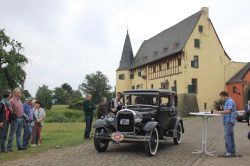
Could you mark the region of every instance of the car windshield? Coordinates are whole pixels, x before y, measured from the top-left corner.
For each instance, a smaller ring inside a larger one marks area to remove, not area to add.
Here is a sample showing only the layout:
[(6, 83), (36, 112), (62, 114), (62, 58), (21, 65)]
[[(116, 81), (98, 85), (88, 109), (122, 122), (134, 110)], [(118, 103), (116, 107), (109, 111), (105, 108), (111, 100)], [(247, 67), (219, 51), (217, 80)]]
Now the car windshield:
[(146, 94), (148, 95), (136, 94), (132, 94), (134, 95), (125, 95), (124, 97), (125, 101), (125, 105), (158, 105), (158, 96), (154, 95), (150, 95)]

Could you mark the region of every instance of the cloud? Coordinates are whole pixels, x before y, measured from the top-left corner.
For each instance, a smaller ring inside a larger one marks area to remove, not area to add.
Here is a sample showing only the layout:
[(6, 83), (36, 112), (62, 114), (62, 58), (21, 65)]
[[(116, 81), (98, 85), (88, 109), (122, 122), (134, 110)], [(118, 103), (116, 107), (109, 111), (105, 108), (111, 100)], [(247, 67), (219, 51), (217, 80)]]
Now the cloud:
[(84, 79), (85, 75), (93, 72), (99, 70), (108, 76), (112, 86), (115, 86), (115, 71), (119, 64), (127, 28), (128, 26), (133, 49), (135, 55), (143, 41), (155, 35), (199, 10), (204, 6), (208, 6), (210, 10), (210, 16), (222, 42), (227, 52), (232, 59), (238, 61), (250, 61), (250, 57), (246, 55), (249, 51), (248, 40), (250, 37), (248, 30), (250, 27), (250, 21), (248, 17), (250, 13), (249, 7), (250, 3), (246, 0), (241, 1), (225, 0), (218, 1), (214, 0), (192, 0), (188, 1), (180, 0), (173, 1), (159, 0), (97, 0), (46, 0), (40, 1), (28, 0), (16, 1), (11, 0), (7, 1), (1, 1), (0, 10), (0, 28), (5, 28), (8, 35), (17, 40), (22, 42), (25, 48), (24, 52), (30, 62), (25, 68), (27, 75), (25, 86), (34, 95), (38, 86), (46, 84), (53, 88), (60, 85), (65, 82), (69, 83), (76, 89)]

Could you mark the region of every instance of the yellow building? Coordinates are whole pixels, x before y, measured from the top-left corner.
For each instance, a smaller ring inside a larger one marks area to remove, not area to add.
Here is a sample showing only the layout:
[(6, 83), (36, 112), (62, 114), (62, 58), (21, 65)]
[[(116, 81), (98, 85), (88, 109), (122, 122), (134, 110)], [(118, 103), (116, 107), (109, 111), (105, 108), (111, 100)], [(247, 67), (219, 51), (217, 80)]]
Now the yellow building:
[(240, 63), (232, 62), (230, 58), (225, 51), (212, 23), (209, 17), (209, 9), (205, 7), (198, 12), (194, 14), (173, 26), (163, 31), (142, 43), (136, 55), (133, 55), (129, 34), (127, 33), (119, 67), (116, 72), (116, 92), (121, 91), (135, 89), (157, 89), (162, 88), (175, 91), (179, 94), (188, 93), (196, 94), (200, 111), (201, 110), (211, 110), (216, 99), (218, 99), (218, 95), (220, 91), (226, 89), (225, 84), (228, 80), (246, 64), (244, 63)]

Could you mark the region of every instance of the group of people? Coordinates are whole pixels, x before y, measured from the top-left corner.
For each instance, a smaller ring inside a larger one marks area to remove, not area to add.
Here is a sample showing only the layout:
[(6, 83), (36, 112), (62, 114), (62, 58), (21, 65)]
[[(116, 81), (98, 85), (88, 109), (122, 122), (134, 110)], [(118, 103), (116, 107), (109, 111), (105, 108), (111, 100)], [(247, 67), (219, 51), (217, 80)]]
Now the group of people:
[[(26, 98), (24, 103), (22, 103), (21, 98), (22, 94), (21, 89), (17, 88), (12, 91), (8, 90), (4, 91), (2, 98), (0, 102), (0, 152), (13, 152), (13, 140), (16, 135), (16, 144), (18, 150), (25, 150), (29, 147), (38, 145), (42, 143), (41, 131), (42, 127), (42, 123), (45, 117), (45, 111), (41, 106), (41, 102), (37, 100), (33, 100), (32, 98)], [(5, 145), (7, 140), (7, 148)]]
[[(102, 97), (101, 99), (101, 103), (97, 106), (97, 116), (99, 119), (104, 116), (111, 112), (115, 114), (120, 110), (122, 109), (122, 94), (121, 92), (117, 92), (116, 94), (116, 98), (109, 102), (108, 102), (106, 97)], [(83, 109), (85, 120), (86, 126), (84, 136), (85, 139), (89, 139), (91, 138), (90, 133), (91, 131), (93, 118), (94, 114), (94, 110), (96, 109), (96, 105), (93, 103), (92, 99), (92, 95), (88, 94), (87, 94), (84, 102), (83, 103)]]

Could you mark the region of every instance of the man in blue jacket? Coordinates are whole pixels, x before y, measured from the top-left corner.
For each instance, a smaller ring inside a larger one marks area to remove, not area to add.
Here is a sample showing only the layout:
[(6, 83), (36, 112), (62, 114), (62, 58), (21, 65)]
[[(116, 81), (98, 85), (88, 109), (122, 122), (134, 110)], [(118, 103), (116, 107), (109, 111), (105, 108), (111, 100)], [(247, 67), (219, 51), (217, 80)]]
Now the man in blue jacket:
[(24, 125), (23, 142), (23, 148), (26, 149), (27, 149), (28, 145), (29, 145), (29, 141), (31, 137), (32, 132), (32, 128), (31, 123), (33, 122), (34, 118), (34, 112), (32, 106), (32, 98), (26, 98), (26, 102), (23, 104), (24, 114)]

